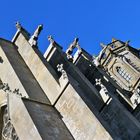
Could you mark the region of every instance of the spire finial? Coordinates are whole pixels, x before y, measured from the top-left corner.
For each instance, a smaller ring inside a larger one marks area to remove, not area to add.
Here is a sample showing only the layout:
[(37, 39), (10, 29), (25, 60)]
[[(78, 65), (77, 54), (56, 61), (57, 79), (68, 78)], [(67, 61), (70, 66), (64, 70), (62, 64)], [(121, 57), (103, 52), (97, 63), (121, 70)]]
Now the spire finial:
[(22, 27), (19, 21), (17, 21), (16, 24), (16, 28), (19, 30), (21, 30)]
[(74, 38), (74, 40), (72, 44), (70, 44), (74, 47), (76, 47), (78, 44), (79, 38), (75, 37), (77, 38)]
[(53, 37), (51, 36), (53, 35), (49, 35), (48, 37), (48, 41), (51, 43), (55, 42), (54, 41)]
[(38, 26), (33, 35), (34, 38), (38, 38), (39, 35), (43, 29), (43, 25), (42, 24), (38, 25)]

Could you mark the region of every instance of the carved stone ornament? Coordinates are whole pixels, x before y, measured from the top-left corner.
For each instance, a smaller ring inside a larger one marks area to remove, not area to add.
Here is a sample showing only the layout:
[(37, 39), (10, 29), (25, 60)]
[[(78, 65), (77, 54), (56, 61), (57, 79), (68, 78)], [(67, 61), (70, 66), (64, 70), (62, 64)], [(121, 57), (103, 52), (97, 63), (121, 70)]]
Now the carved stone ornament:
[(21, 30), (22, 27), (19, 21), (17, 21), (16, 24), (16, 28), (19, 30)]
[(63, 77), (63, 79), (67, 79), (67, 77), (68, 79), (67, 74), (63, 67), (63, 64), (58, 64), (57, 66), (57, 70), (59, 73), (60, 71)]
[(102, 84), (101, 79), (95, 79), (96, 83), (96, 85), (100, 86), (101, 88), (100, 92), (101, 90), (102, 92), (107, 93), (108, 91), (104, 85)]
[[(9, 86), (8, 83), (4, 83), (0, 82), (0, 90), (3, 90), (5, 93), (10, 94), (15, 94), (21, 97), (24, 97), (21, 95), (23, 94), (19, 92), (19, 89), (15, 89), (12, 91)], [(25, 95), (24, 98), (26, 98)]]
[(50, 35), (48, 36), (48, 40), (50, 43), (54, 43), (54, 40), (52, 36)]

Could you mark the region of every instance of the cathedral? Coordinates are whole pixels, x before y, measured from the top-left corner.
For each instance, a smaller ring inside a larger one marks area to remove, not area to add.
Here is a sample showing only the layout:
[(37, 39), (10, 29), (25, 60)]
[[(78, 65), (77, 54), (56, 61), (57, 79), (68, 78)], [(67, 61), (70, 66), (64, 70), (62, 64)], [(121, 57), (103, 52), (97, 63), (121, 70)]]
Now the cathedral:
[(140, 140), (140, 50), (134, 48), (129, 45), (129, 42), (124, 42), (114, 39), (108, 45), (100, 44), (102, 48), (100, 52), (97, 56), (93, 56), (80, 47), (79, 40), (77, 37), (69, 46), (66, 51), (54, 40), (52, 36), (48, 36), (49, 45), (43, 56), (38, 47), (38, 38), (43, 26), (40, 24), (32, 35), (18, 22), (16, 24), (17, 31), (11, 41), (0, 38), (0, 139), (3, 140)]

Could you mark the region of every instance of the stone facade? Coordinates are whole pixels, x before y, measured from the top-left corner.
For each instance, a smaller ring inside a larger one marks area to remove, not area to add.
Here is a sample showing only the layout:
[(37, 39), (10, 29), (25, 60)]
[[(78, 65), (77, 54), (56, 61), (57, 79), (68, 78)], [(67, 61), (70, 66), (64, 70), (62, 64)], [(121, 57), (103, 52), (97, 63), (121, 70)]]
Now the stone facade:
[[(75, 140), (140, 140), (140, 115), (139, 111), (140, 105), (140, 51), (131, 47), (128, 42), (124, 42), (114, 39), (110, 44), (106, 45), (101, 44), (102, 49), (97, 57), (93, 57), (83, 49), (80, 46), (76, 37), (65, 52), (63, 51), (61, 46), (57, 43), (54, 40), (51, 36), (49, 38), (50, 44), (43, 57), (38, 48), (37, 40), (43, 26), (39, 25), (32, 36), (18, 23), (16, 23), (17, 31), (11, 42), (1, 38), (0, 39), (0, 121), (0, 139), (5, 140)], [(75, 53), (72, 50), (77, 49)]]

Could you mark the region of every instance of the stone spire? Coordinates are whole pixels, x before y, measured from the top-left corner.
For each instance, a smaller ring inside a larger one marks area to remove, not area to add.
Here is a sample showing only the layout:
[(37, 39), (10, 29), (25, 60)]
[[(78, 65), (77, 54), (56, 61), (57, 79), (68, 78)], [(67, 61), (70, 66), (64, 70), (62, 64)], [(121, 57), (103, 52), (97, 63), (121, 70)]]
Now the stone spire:
[(29, 40), (29, 42), (31, 45), (32, 46), (36, 46), (37, 48), (37, 43), (38, 37), (43, 28), (43, 25), (39, 25), (35, 31), (34, 33)]

